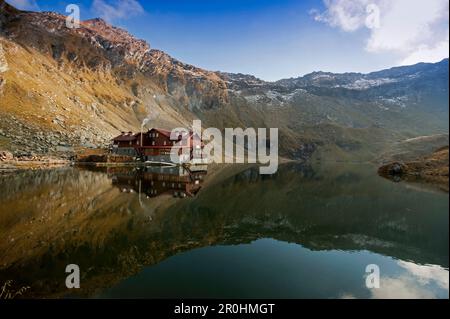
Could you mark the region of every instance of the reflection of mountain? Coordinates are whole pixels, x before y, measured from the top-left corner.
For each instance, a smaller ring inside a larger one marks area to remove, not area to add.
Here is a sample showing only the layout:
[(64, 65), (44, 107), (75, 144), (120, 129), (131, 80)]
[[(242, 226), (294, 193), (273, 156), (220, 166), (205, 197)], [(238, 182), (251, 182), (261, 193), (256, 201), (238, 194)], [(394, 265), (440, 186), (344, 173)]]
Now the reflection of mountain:
[(144, 167), (136, 169), (132, 169), (121, 167), (108, 168), (108, 174), (112, 177), (113, 185), (119, 188), (123, 192), (144, 194), (148, 197), (156, 197), (165, 194), (169, 194), (174, 196), (183, 198), (187, 196), (193, 197), (197, 194), (201, 187), (206, 172), (202, 171), (198, 172), (190, 172), (182, 167)]
[(396, 185), (377, 177), (374, 171), (360, 166), (335, 167), (314, 169), (309, 166), (290, 164), (282, 167), (276, 175), (269, 177), (259, 175), (256, 169), (246, 169), (237, 174), (217, 174), (214, 181), (208, 181), (196, 197), (179, 200), (170, 196), (147, 197), (140, 203), (138, 194), (122, 193), (120, 189), (111, 185), (111, 178), (119, 174), (68, 169), (11, 176), (1, 183), (0, 198), (3, 204), (0, 208), (0, 280), (13, 279), (20, 284), (30, 284), (34, 296), (60, 296), (67, 292), (64, 284), (66, 264), (77, 263), (83, 272), (81, 295), (89, 295), (137, 272), (145, 265), (154, 265), (175, 254), (195, 248), (223, 244), (238, 244), (269, 237), (301, 244), (311, 249), (369, 250), (418, 263), (437, 264), (448, 267), (448, 201), (440, 194), (419, 192)]
[[(395, 257), (422, 263), (435, 263), (448, 266), (447, 213), (448, 202), (436, 200), (446, 194), (427, 194), (392, 185), (374, 176), (370, 167), (358, 166), (313, 170), (310, 166), (286, 165), (273, 177), (264, 177), (259, 175), (256, 169), (246, 170), (222, 182), (219, 187), (205, 189), (196, 201), (186, 208), (181, 208), (181, 203), (177, 204), (168, 211), (175, 215), (169, 220), (176, 220), (199, 230), (206, 236), (205, 230), (211, 230), (211, 237), (220, 229), (221, 242), (230, 243), (240, 243), (264, 237), (269, 237), (285, 241), (298, 243), (309, 248), (319, 250), (338, 249), (353, 250), (366, 249)], [(200, 213), (214, 217), (213, 221), (194, 217)]]

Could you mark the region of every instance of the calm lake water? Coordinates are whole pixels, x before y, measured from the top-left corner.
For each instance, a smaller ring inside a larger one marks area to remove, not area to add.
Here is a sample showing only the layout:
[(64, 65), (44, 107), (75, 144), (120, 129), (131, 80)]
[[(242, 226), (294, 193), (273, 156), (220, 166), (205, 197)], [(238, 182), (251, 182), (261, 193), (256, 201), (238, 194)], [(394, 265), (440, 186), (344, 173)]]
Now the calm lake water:
[[(0, 178), (0, 285), (12, 279), (12, 289), (29, 286), (24, 297), (33, 298), (63, 297), (122, 298), (208, 297), (231, 298), (449, 298), (449, 233), (449, 195), (432, 188), (412, 184), (394, 183), (377, 176), (375, 167), (361, 164), (295, 164), (283, 164), (276, 175), (260, 176), (257, 168), (230, 167), (208, 174), (198, 173), (190, 175), (179, 169), (137, 168), (92, 169), (68, 168), (46, 171), (25, 172)], [(69, 291), (65, 285), (67, 264), (78, 264), (81, 271), (81, 290)], [(380, 289), (371, 289), (366, 286), (366, 266), (377, 265), (380, 271)]]

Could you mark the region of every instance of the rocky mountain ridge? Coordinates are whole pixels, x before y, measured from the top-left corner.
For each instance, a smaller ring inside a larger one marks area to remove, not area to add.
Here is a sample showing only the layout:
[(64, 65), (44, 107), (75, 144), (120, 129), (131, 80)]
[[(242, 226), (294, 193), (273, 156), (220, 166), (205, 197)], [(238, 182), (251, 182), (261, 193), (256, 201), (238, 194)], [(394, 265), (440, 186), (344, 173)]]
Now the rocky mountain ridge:
[(0, 105), (0, 148), (41, 153), (64, 152), (69, 148), (107, 146), (111, 137), (122, 131), (138, 131), (143, 118), (152, 118), (151, 126), (169, 128), (188, 125), (195, 118), (201, 119), (205, 126), (224, 127), (279, 127), (281, 155), (293, 158), (308, 158), (318, 149), (323, 149), (334, 156), (356, 152), (366, 158), (390, 141), (430, 134), (448, 133), (448, 73), (448, 59), (436, 64), (422, 64), (366, 74), (351, 73), (339, 74), (316, 72), (299, 78), (268, 82), (249, 75), (209, 71), (178, 61), (162, 51), (151, 48), (149, 44), (134, 37), (125, 30), (111, 26), (101, 19), (84, 20), (78, 29), (67, 29), (64, 16), (50, 12), (22, 12), (0, 0), (0, 71)]
[[(292, 96), (299, 92), (325, 96), (336, 96), (340, 95), (368, 101), (380, 101), (389, 104), (405, 105), (408, 100), (416, 102), (420, 99), (417, 95), (417, 89), (422, 93), (426, 94), (428, 89), (434, 89), (434, 93), (438, 92), (445, 97), (448, 92), (448, 58), (436, 63), (421, 63), (412, 66), (400, 67), (365, 74), (361, 73), (344, 73), (314, 72), (298, 78), (283, 79), (275, 82), (267, 82), (250, 75), (221, 73), (232, 91), (244, 92), (248, 93), (262, 91), (271, 91), (276, 95)], [(432, 88), (426, 81), (436, 80), (433, 84), (439, 85)]]

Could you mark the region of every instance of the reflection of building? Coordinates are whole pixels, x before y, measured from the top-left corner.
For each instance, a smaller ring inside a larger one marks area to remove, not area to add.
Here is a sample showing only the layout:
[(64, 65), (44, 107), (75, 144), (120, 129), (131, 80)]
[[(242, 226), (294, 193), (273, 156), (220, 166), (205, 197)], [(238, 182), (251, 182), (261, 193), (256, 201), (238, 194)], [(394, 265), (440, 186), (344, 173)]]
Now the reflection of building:
[(138, 156), (145, 161), (164, 162), (171, 163), (171, 153), (176, 152), (181, 157), (183, 162), (191, 159), (195, 157), (198, 158), (202, 156), (202, 150), (204, 145), (200, 137), (192, 132), (179, 131), (174, 134), (175, 138), (171, 139), (171, 132), (166, 130), (154, 128), (147, 132), (134, 134), (131, 132), (127, 133), (123, 133), (112, 140), (112, 144), (113, 153), (120, 155)]
[(156, 197), (165, 194), (169, 194), (178, 197), (192, 197), (196, 195), (201, 188), (203, 180), (206, 175), (205, 171), (192, 172), (180, 166), (174, 167), (159, 167), (152, 166), (148, 167), (132, 168), (120, 167), (108, 168), (108, 174), (112, 177), (113, 185), (119, 188), (124, 192), (134, 192), (147, 195), (149, 197)]

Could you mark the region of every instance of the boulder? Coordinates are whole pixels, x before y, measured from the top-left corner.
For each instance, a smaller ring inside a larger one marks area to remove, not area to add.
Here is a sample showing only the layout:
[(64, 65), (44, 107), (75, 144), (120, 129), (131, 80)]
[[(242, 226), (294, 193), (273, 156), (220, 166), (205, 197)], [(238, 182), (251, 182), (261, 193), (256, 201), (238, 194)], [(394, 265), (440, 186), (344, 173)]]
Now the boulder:
[(394, 162), (383, 166), (379, 168), (379, 174), (383, 176), (401, 176), (407, 174), (408, 167), (404, 164), (399, 162)]
[(399, 163), (392, 163), (389, 169), (389, 174), (392, 175), (403, 175), (405, 172), (405, 166), (403, 164)]

